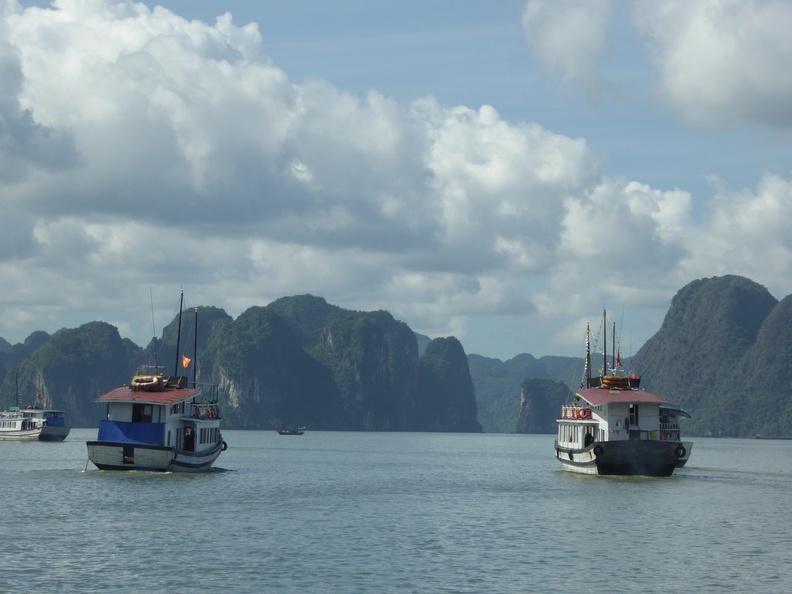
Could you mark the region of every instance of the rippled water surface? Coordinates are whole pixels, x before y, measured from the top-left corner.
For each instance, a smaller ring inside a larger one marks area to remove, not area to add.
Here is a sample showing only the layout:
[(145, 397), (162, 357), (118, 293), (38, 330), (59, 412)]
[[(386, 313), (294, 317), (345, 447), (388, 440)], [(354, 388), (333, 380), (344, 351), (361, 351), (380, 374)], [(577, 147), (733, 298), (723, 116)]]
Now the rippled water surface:
[(553, 457), (553, 436), (311, 432), (301, 436), (279, 436), (274, 432), (224, 431), (229, 446), (213, 472), (202, 475), (102, 472), (87, 463), (85, 440), (95, 437), (95, 430), (73, 429), (66, 443), (0, 443), (0, 495), (3, 509), (0, 590), (7, 592), (350, 592), (780, 592), (792, 590), (787, 564), (792, 546), (792, 524), (786, 512), (792, 491), (792, 441), (696, 439), (689, 466), (669, 478), (611, 478), (565, 474)]

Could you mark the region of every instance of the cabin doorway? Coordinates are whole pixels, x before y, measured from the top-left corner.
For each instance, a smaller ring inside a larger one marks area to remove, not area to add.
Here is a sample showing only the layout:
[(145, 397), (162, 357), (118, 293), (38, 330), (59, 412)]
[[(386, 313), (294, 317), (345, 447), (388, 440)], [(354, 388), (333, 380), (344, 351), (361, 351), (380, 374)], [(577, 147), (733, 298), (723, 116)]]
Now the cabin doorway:
[(191, 427), (187, 427), (184, 431), (184, 450), (190, 452), (195, 452), (195, 430)]
[(151, 404), (133, 403), (132, 416), (132, 423), (151, 423), (153, 418), (153, 407)]
[(631, 403), (629, 406), (629, 427), (630, 425), (629, 438), (632, 439), (640, 439), (639, 412), (639, 407), (638, 403)]

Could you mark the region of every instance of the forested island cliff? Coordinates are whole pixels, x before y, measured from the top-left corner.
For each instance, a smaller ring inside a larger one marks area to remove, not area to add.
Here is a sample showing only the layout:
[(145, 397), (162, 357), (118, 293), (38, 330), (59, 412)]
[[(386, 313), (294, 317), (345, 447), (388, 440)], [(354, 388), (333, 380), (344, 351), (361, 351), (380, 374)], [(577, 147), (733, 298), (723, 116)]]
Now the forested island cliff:
[[(303, 425), (316, 430), (423, 431), (554, 433), (557, 410), (580, 384), (583, 358), (522, 354), (506, 362), (466, 353), (456, 337), (426, 339), (384, 311), (360, 312), (342, 309), (312, 295), (284, 297), (264, 307), (252, 307), (235, 319), (214, 306), (197, 308), (197, 381), (218, 385), (226, 429), (269, 429), (285, 425)], [(685, 425), (687, 435), (737, 436), (792, 436), (792, 296), (778, 301), (764, 287), (742, 276), (724, 276), (692, 281), (677, 293), (658, 332), (624, 366), (642, 377), (642, 387), (665, 397), (694, 415)], [(54, 333), (34, 332), (23, 343), (11, 345), (0, 338), (0, 405), (30, 402), (40, 392), (48, 405), (68, 411), (74, 426), (96, 427), (105, 410), (94, 402), (104, 392), (128, 382), (137, 368), (157, 360), (165, 374), (186, 373), (176, 366), (177, 317), (157, 340), (142, 348), (120, 336), (116, 327), (99, 321)], [(183, 315), (180, 353), (191, 354), (195, 338), (195, 317)]]
[(197, 381), (218, 385), (225, 428), (264, 429), (297, 424), (320, 430), (367, 430), (480, 432), (473, 386), (463, 346), (454, 337), (431, 340), (419, 356), (418, 339), (408, 326), (384, 311), (354, 312), (331, 305), (321, 298), (305, 295), (279, 299), (265, 307), (251, 307), (235, 319), (216, 307), (197, 307), (197, 316), (183, 315), (180, 336), (177, 317), (164, 329), (162, 337), (143, 348), (120, 336), (115, 326), (95, 321), (73, 329), (63, 329), (50, 336), (43, 332), (33, 333), (24, 343), (6, 347), (0, 354), (0, 396), (4, 407), (14, 403), (19, 390), (21, 405), (42, 393), (47, 405), (67, 410), (74, 426), (97, 426), (105, 411), (94, 401), (107, 390), (128, 383), (137, 368), (158, 361), (164, 374), (192, 374), (177, 365), (176, 346), (178, 338), (181, 354), (192, 356), (197, 318)]

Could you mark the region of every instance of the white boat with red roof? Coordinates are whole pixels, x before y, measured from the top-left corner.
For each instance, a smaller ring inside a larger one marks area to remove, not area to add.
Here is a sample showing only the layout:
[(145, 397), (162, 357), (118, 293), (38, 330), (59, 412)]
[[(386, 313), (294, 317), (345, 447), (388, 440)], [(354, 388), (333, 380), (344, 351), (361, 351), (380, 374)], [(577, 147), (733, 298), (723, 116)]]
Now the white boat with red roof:
[(626, 374), (621, 367), (620, 355), (614, 354), (610, 363), (607, 357), (607, 348), (603, 345), (603, 373), (597, 377), (591, 377), (590, 330), (586, 329), (586, 361), (583, 382), (574, 397), (572, 405), (562, 407), (561, 416), (557, 419), (558, 431), (555, 446), (556, 457), (566, 470), (579, 473), (599, 475), (628, 475), (669, 476), (687, 460), (692, 444), (682, 442), (678, 432), (672, 432), (668, 425), (668, 411), (673, 409), (670, 403), (660, 396), (640, 388), (640, 377), (634, 373)]

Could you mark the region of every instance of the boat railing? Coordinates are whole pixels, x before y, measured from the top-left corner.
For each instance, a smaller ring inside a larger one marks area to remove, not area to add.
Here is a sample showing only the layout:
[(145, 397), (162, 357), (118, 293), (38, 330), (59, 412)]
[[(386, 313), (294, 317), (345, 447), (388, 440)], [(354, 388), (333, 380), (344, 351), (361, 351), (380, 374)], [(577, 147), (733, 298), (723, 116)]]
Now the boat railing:
[(623, 428), (612, 428), (610, 431), (609, 441), (643, 440), (647, 440), (652, 441), (665, 438), (663, 437), (667, 432), (655, 429), (643, 430), (632, 427), (626, 430)]
[(562, 419), (589, 420), (592, 418), (592, 412), (590, 408), (577, 406), (562, 406)]
[(192, 403), (192, 416), (196, 418), (211, 419), (220, 418), (220, 408), (218, 404), (214, 403)]

